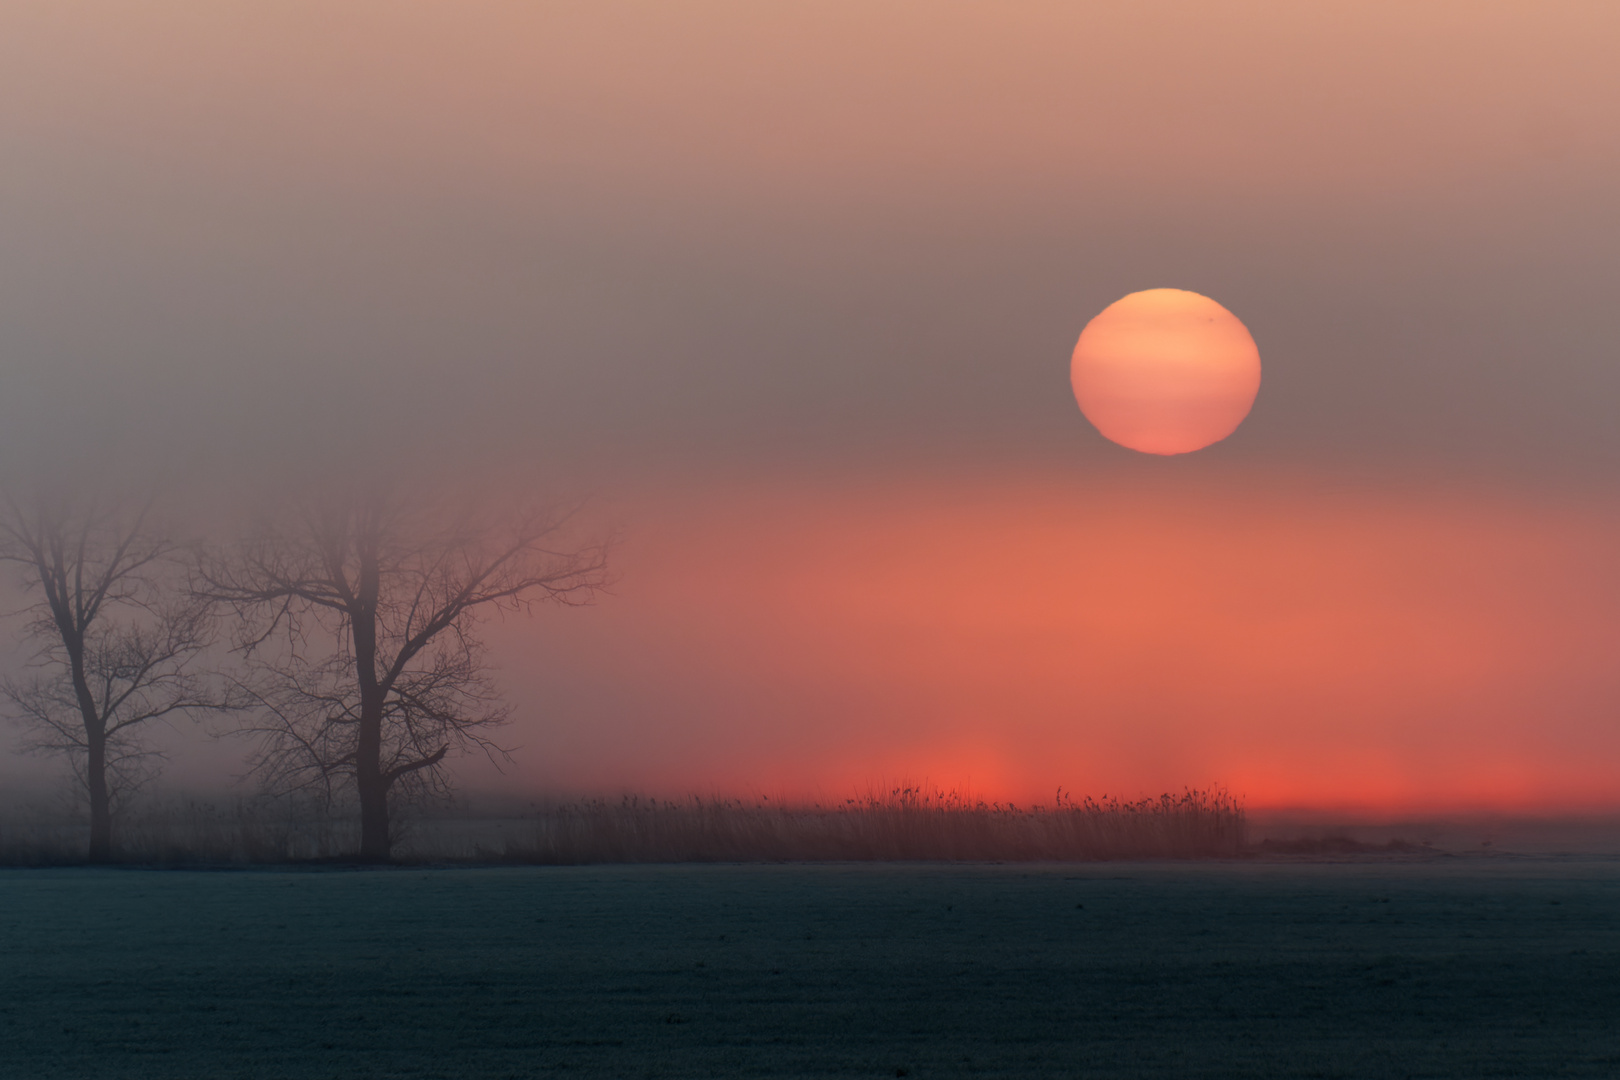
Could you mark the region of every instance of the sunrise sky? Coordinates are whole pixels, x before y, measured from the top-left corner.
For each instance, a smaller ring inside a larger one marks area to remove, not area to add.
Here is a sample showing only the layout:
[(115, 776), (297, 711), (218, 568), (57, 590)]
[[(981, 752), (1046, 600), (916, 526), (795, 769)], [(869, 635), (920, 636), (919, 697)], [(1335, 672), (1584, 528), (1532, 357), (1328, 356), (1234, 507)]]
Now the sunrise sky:
[[(490, 627), (521, 748), (505, 776), (464, 769), (466, 782), (528, 792), (727, 792), (829, 797), (907, 779), (1019, 800), (1224, 784), (1254, 806), (1554, 810), (1620, 807), (1620, 202), (1620, 9), (1610, 3), (830, 2), (76, 3), (0, 2), (0, 465), (11, 476), (64, 456), (141, 463), (186, 491), (244, 490), (390, 462), (447, 483), (596, 493), (594, 514), (624, 530), (614, 593), (598, 605)], [(1254, 410), (1232, 437), (1184, 458), (1150, 458), (1109, 443), (1081, 417), (1069, 385), (1069, 357), (1086, 322), (1125, 293), (1166, 286), (1211, 296), (1249, 327), (1265, 367)]]

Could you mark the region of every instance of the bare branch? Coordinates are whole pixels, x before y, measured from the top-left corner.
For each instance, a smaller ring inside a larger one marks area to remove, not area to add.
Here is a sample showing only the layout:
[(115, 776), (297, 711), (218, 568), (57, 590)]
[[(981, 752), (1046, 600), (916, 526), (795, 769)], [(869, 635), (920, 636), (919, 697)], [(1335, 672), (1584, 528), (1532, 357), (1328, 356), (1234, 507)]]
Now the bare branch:
[(60, 495), (41, 495), (26, 503), (7, 494), (0, 515), (0, 560), (19, 566), (30, 599), (26, 632), (37, 644), (34, 680), (0, 686), (14, 717), (30, 730), (35, 751), (67, 754), (90, 799), (92, 860), (110, 857), (111, 809), (116, 800), (152, 775), (151, 763), (162, 757), (142, 740), (143, 730), (151, 721), (240, 705), (213, 689), (213, 680), (196, 670), (196, 662), (211, 644), (210, 624), (205, 607), (182, 590), (181, 548), (149, 525), (153, 501), (126, 511), (114, 502), (76, 506)]
[(341, 778), (354, 785), (361, 805), (364, 855), (386, 857), (389, 795), (411, 798), (445, 788), (444, 764), (451, 756), (480, 751), (494, 760), (507, 754), (483, 733), (507, 722), (510, 714), (487, 677), (483, 648), (473, 629), (484, 615), (500, 611), (529, 611), (537, 603), (586, 603), (606, 585), (608, 542), (568, 543), (577, 509), (503, 520), (422, 500), (406, 502), (365, 495), (309, 505), (261, 528), (231, 552), (206, 560), (195, 583), (198, 595), (242, 617), (235, 646), (251, 664), (259, 716), (240, 728), (258, 741), (254, 767), (270, 786), (283, 789)]

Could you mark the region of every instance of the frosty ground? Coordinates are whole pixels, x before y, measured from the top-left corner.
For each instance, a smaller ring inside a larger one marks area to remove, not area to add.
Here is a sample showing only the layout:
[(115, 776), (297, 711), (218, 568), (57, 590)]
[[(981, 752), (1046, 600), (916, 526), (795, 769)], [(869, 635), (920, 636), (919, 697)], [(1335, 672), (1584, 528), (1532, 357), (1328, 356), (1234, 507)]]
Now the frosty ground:
[(1620, 862), (1615, 859), (1481, 857), (1396, 860), (976, 865), (725, 865), (277, 870), (12, 869), (0, 871), (0, 1075), (23, 1077), (823, 1077), (1358, 1077), (1617, 1076), (1620, 1063)]

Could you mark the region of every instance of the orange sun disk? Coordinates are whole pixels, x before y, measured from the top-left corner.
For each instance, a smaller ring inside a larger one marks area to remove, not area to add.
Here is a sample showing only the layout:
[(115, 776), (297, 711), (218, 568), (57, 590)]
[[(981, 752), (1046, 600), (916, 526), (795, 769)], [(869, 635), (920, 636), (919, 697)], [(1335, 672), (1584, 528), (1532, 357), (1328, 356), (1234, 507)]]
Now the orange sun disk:
[(1259, 388), (1261, 371), (1258, 349), (1244, 324), (1218, 303), (1199, 294), (1178, 289), (1155, 289), (1129, 294), (1102, 311), (1084, 329), (1074, 350), (1070, 376), (1079, 408), (1101, 434), (1116, 443), (1147, 454), (1172, 455), (1199, 450), (1232, 434), (1248, 414)]

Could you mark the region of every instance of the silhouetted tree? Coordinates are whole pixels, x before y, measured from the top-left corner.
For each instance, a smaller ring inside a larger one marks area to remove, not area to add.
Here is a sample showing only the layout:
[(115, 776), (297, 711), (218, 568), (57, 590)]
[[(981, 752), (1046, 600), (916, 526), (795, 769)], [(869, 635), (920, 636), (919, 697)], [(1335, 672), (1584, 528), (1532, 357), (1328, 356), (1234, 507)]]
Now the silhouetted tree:
[(87, 797), (90, 817), (89, 861), (102, 863), (112, 857), (114, 805), (149, 773), (157, 755), (143, 738), (150, 721), (224, 706), (227, 702), (211, 691), (211, 680), (193, 668), (210, 641), (208, 611), (186, 591), (174, 543), (148, 529), (148, 512), (117, 506), (74, 505), (72, 499), (43, 496), (26, 504), (7, 498), (0, 521), (0, 559), (20, 565), (29, 596), (27, 634), (40, 646), (26, 674), (0, 683), (14, 716), (29, 726), (33, 751), (67, 754)]
[(255, 670), (248, 684), (260, 707), (242, 730), (258, 739), (252, 767), (276, 790), (319, 787), (329, 799), (339, 785), (352, 784), (360, 808), (362, 861), (386, 861), (391, 851), (390, 798), (443, 789), (447, 755), (478, 751), (504, 757), (489, 735), (510, 713), (488, 678), (484, 648), (474, 631), (481, 614), (528, 610), (538, 603), (587, 604), (605, 583), (607, 544), (565, 544), (571, 512), (504, 517), (457, 513), (445, 505), (374, 497), (309, 501), (284, 523), (268, 522), (235, 550), (206, 564), (198, 587), (202, 596), (232, 606), (243, 620), (239, 646)]

